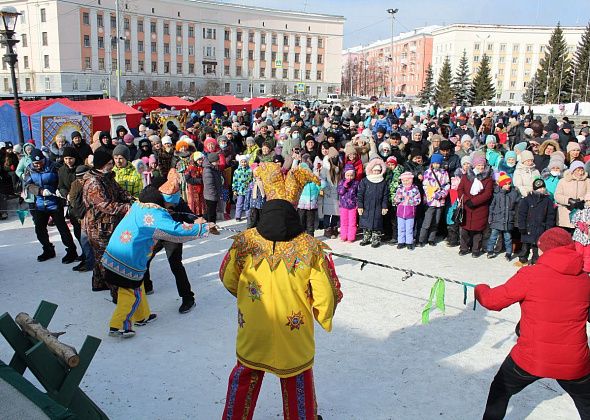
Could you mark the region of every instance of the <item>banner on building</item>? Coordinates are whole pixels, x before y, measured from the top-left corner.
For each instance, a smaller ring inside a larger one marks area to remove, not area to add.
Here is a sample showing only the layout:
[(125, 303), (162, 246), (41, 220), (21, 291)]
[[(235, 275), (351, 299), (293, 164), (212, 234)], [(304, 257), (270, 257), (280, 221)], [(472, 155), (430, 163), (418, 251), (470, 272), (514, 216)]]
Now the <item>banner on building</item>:
[(66, 115), (62, 116), (41, 116), (42, 132), (42, 137), (41, 141), (43, 145), (48, 146), (52, 143), (57, 135), (64, 135), (67, 141), (70, 141), (72, 132), (77, 131), (81, 133), (84, 139), (88, 141), (92, 138), (92, 129), (93, 127), (92, 116), (88, 115)]

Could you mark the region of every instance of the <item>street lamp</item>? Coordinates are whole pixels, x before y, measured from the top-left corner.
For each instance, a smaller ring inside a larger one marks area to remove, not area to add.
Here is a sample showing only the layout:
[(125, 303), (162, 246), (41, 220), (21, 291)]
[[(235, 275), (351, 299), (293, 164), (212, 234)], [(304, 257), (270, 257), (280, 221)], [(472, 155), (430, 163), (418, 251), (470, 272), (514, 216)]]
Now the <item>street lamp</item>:
[(390, 75), (389, 80), (390, 102), (393, 102), (393, 57), (394, 35), (394, 21), (395, 15), (398, 11), (398, 9), (390, 9), (392, 8), (386, 10), (391, 16), (392, 20), (391, 21), (391, 34), (390, 57)]
[(0, 16), (2, 20), (2, 26), (0, 29), (0, 44), (7, 47), (7, 52), (2, 59), (10, 65), (12, 84), (14, 96), (14, 105), (16, 116), (16, 123), (18, 131), (19, 141), (20, 146), (24, 144), (24, 136), (22, 126), (20, 107), (17, 82), (15, 71), (15, 66), (17, 62), (17, 55), (14, 51), (14, 45), (20, 41), (14, 38), (17, 19), (20, 14), (14, 6), (6, 6), (0, 10)]

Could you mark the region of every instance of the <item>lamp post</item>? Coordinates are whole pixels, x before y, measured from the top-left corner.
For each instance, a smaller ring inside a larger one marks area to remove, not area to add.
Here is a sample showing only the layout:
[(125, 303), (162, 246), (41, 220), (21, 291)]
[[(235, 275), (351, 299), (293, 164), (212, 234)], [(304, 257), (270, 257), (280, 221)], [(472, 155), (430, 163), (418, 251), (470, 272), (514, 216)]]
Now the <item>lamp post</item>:
[(390, 57), (390, 71), (389, 84), (390, 102), (393, 102), (393, 62), (394, 30), (394, 21), (395, 15), (398, 11), (398, 9), (390, 9), (392, 8), (386, 10), (391, 16), (391, 34)]
[(2, 20), (2, 28), (0, 28), (0, 36), (1, 34), (0, 44), (1, 44), (7, 47), (7, 52), (2, 59), (10, 65), (12, 83), (14, 98), (14, 105), (16, 117), (16, 123), (18, 131), (19, 141), (20, 146), (24, 144), (24, 136), (23, 132), (17, 82), (15, 70), (15, 66), (17, 62), (17, 55), (14, 51), (14, 45), (20, 41), (14, 38), (17, 19), (20, 14), (14, 6), (6, 6), (0, 10), (0, 16)]

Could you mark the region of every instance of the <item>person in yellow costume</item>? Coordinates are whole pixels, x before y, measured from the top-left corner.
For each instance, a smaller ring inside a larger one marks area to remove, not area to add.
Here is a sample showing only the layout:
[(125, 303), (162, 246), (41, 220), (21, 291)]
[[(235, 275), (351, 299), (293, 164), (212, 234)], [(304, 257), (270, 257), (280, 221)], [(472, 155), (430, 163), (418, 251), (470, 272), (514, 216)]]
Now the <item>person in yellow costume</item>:
[(262, 208), (258, 225), (237, 235), (220, 268), (220, 277), (227, 290), (237, 298), (237, 340), (236, 347), (237, 363), (230, 375), (223, 419), (252, 419), (265, 371), (280, 376), (285, 419), (318, 419), (312, 368), (315, 352), (314, 319), (327, 331), (331, 331), (335, 309), (342, 296), (334, 265), (326, 245), (306, 233), (300, 222), (294, 206), (306, 182), (310, 180), (319, 184), (319, 180), (307, 171), (299, 169), (292, 170), (284, 178), (278, 163), (262, 163), (254, 173), (262, 179), (267, 201)]

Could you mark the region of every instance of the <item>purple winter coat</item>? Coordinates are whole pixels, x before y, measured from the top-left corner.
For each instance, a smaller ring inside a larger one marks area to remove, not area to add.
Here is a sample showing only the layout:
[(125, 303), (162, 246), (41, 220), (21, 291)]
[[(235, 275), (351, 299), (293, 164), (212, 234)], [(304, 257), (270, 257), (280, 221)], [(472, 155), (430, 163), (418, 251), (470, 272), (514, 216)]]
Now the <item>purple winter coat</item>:
[(357, 197), (359, 182), (355, 180), (349, 181), (343, 178), (338, 184), (337, 190), (339, 198), (339, 207), (347, 209), (352, 209), (357, 208)]

